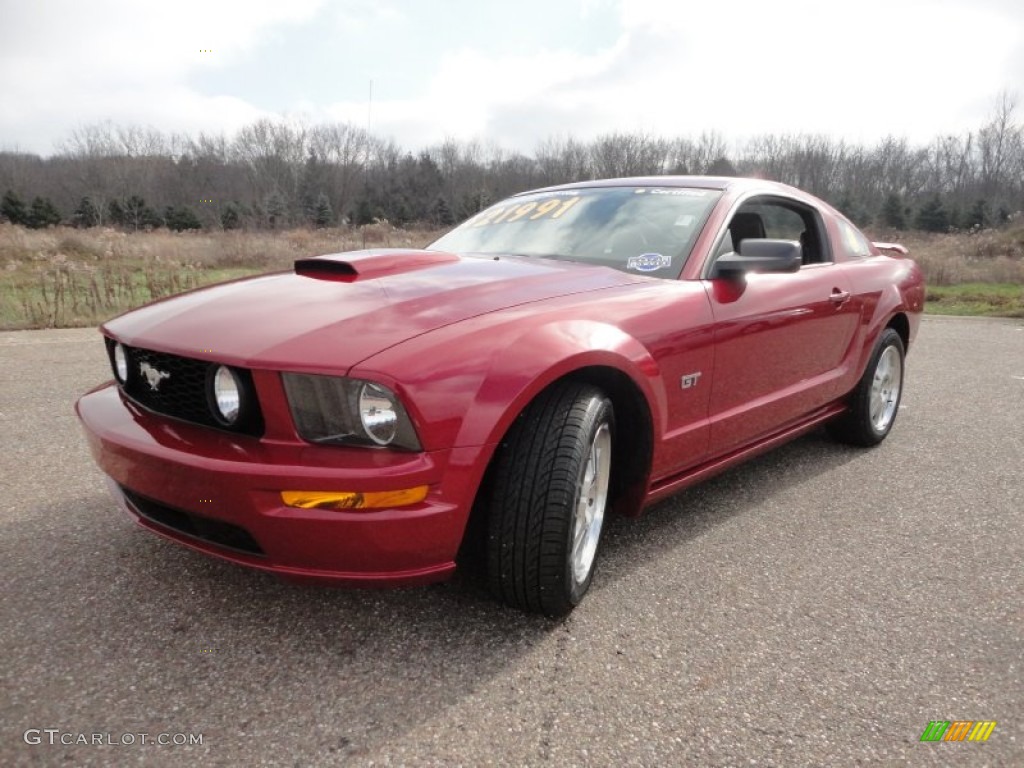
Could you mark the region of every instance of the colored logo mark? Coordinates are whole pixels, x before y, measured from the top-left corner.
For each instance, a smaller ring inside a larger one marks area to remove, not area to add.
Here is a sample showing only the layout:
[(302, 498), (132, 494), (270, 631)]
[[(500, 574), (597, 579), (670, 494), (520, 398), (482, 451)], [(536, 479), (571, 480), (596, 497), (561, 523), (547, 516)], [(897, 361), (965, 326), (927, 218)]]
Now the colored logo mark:
[(923, 742), (954, 741), (970, 741), (983, 742), (988, 740), (998, 721), (930, 721), (919, 740)]

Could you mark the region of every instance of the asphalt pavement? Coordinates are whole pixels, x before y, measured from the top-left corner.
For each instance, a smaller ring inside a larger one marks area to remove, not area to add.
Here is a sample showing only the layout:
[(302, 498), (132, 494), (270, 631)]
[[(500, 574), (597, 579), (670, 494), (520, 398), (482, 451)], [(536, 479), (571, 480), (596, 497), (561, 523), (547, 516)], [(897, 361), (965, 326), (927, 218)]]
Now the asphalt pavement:
[[(1024, 320), (927, 318), (909, 356), (904, 404), (889, 440), (871, 451), (838, 446), (817, 432), (652, 508), (642, 519), (610, 522), (591, 593), (569, 619), (554, 621), (502, 608), (471, 580), (397, 591), (357, 591), (295, 586), (191, 552), (139, 529), (113, 506), (72, 413), (74, 398), (109, 376), (103, 346), (95, 329), (0, 333), (0, 553), (1, 765), (149, 766), (481, 765), (679, 766), (1024, 765)], [(996, 720), (988, 742), (920, 742), (925, 727), (933, 720)]]

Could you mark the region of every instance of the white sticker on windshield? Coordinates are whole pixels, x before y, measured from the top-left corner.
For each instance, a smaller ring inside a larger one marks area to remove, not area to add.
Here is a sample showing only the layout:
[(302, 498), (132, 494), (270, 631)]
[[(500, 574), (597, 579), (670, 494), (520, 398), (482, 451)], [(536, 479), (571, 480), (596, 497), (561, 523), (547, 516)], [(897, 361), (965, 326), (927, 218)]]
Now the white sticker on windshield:
[(675, 188), (673, 189), (652, 189), (650, 194), (657, 195), (667, 195), (691, 197), (703, 197), (709, 195), (707, 190), (684, 188)]
[(655, 253), (646, 253), (639, 256), (629, 258), (627, 262), (627, 269), (643, 272), (651, 272), (672, 266), (672, 258), (666, 255)]
[(696, 217), (690, 214), (684, 214), (679, 216), (674, 223), (674, 226), (691, 227), (695, 221)]

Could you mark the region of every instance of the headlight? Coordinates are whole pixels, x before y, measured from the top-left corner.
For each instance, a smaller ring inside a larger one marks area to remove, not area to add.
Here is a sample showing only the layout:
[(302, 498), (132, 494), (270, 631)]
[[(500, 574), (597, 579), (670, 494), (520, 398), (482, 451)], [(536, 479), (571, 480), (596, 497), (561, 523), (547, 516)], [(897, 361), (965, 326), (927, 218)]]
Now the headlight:
[(115, 374), (120, 384), (126, 383), (128, 376), (128, 365), (127, 356), (123, 345), (118, 342), (113, 342), (113, 352), (112, 356), (113, 358)]
[(374, 442), (380, 445), (387, 445), (392, 442), (396, 434), (398, 425), (397, 400), (392, 392), (381, 386), (373, 383), (364, 383), (360, 389), (359, 402), (359, 410), (361, 423), (364, 431)]
[(303, 439), (317, 443), (387, 446), (420, 451), (420, 444), (409, 416), (396, 394), (386, 386), (362, 380), (328, 376), (284, 373), (282, 379), (297, 431)]
[(210, 398), (214, 415), (226, 425), (232, 425), (237, 422), (241, 409), (241, 396), (242, 387), (235, 373), (228, 366), (220, 365), (214, 370), (210, 380)]

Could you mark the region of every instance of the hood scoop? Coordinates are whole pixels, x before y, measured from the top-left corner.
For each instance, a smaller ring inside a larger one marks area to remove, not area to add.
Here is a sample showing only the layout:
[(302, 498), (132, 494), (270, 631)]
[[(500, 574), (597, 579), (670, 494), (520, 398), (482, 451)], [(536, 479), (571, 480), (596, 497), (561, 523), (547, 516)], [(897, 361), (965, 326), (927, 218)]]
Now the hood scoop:
[(294, 261), (295, 274), (323, 280), (352, 282), (398, 274), (459, 261), (459, 257), (454, 254), (436, 251), (399, 249), (373, 249), (301, 259)]

